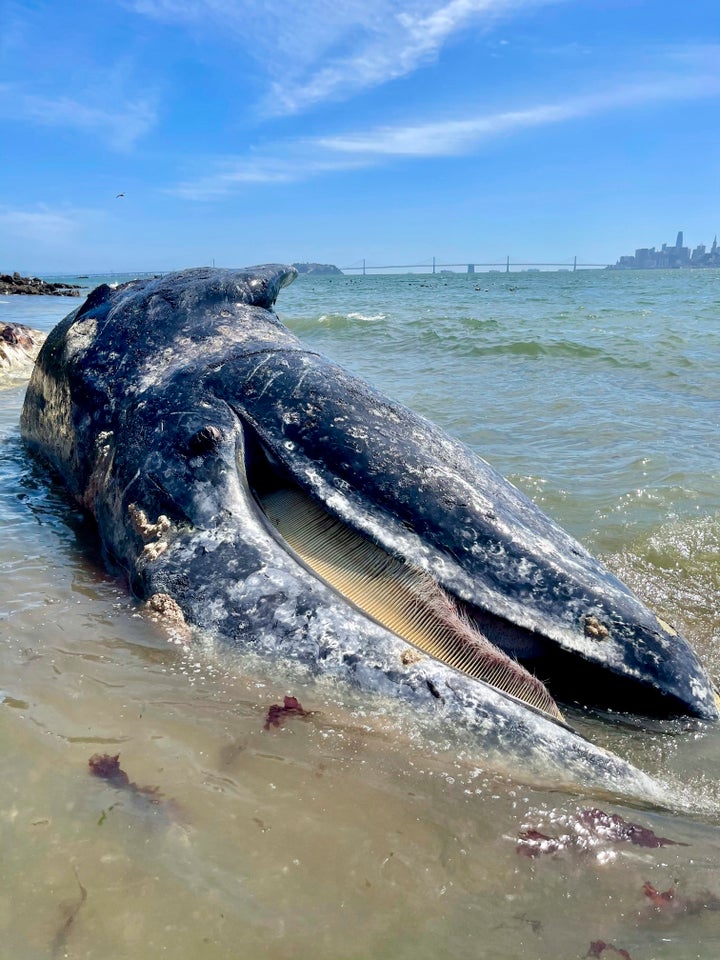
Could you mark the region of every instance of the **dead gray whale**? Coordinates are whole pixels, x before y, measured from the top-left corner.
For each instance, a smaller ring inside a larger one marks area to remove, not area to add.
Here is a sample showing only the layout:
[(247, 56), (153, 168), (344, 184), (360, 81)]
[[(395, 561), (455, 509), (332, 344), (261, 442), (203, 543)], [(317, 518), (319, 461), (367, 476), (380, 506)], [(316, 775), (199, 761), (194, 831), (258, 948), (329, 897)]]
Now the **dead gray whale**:
[(271, 311), (280, 289), (296, 277), (293, 267), (269, 265), (239, 271), (199, 269), (97, 290), (51, 332), (38, 358), (25, 401), (20, 427), (28, 447), (49, 461), (96, 523), (109, 562), (125, 571), (134, 594), (180, 611), (187, 622), (227, 642), (270, 658), (287, 657), (321, 673), (406, 701), (418, 710), (477, 732), (484, 748), (514, 755), (522, 763), (565, 780), (648, 793), (653, 787), (644, 774), (569, 730), (556, 704), (557, 698), (663, 716), (685, 714), (716, 719), (715, 693), (690, 645), (650, 612), (625, 586), (519, 491), (461, 443), (300, 342)]

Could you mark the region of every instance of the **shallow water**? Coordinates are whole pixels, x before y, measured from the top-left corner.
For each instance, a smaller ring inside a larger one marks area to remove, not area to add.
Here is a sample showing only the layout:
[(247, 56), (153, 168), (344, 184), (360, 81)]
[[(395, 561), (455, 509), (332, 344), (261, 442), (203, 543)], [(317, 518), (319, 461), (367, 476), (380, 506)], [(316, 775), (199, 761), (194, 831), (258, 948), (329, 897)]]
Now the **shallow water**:
[[(25, 455), (16, 429), (24, 390), (16, 386), (0, 390), (0, 693), (2, 891), (0, 895), (0, 955), (14, 958), (279, 958), (576, 958), (602, 940), (640, 960), (656, 957), (716, 959), (720, 948), (720, 728), (698, 724), (637, 724), (625, 718), (571, 714), (577, 729), (658, 777), (669, 789), (666, 810), (526, 782), (523, 773), (490, 761), (479, 743), (425, 730), (397, 708), (268, 664), (176, 642), (138, 609), (122, 582), (105, 572), (91, 526)], [(302, 278), (280, 295), (279, 315), (301, 337), (460, 437), (516, 482), (690, 638), (715, 680), (720, 679), (718, 589), (720, 578), (720, 492), (717, 460), (720, 276), (713, 271), (675, 273), (608, 273)], [(0, 317), (48, 329), (78, 302), (52, 298), (5, 298)], [(622, 839), (582, 812), (600, 807), (679, 845), (644, 846)], [(87, 761), (95, 753), (117, 754), (135, 789), (91, 777)], [(268, 707), (293, 694), (308, 712), (265, 730)], [(519, 841), (528, 829), (552, 838), (539, 848)]]

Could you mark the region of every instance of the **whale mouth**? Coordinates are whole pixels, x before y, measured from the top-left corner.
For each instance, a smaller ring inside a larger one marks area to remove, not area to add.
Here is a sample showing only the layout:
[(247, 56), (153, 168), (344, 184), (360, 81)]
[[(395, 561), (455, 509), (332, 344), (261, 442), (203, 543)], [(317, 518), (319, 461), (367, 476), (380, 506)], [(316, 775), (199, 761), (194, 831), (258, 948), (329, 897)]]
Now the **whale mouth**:
[(329, 512), (320, 502), (301, 489), (261, 442), (249, 445), (254, 451), (244, 464), (250, 488), (270, 531), (297, 563), (368, 618), (388, 630), (408, 644), (408, 655), (402, 659), (409, 664), (426, 656), (440, 662), (565, 726), (563, 715), (546, 686), (522, 664), (488, 639), (468, 611), (427, 573), (398, 554), (392, 553)]
[[(540, 628), (528, 628), (461, 597), (431, 576), (432, 562), (420, 568), (386, 541), (374, 537), (367, 519), (359, 526), (328, 507), (326, 499), (309, 492), (305, 471), (288, 462), (283, 449), (263, 436), (256, 422), (236, 411), (243, 425), (244, 440), (237, 463), (265, 529), (299, 566), (371, 621), (387, 629), (408, 645), (401, 661), (407, 666), (424, 657), (433, 659), (566, 727), (567, 723), (556, 701), (623, 714), (631, 703), (633, 712), (663, 718), (686, 715), (686, 705), (655, 685), (605, 670), (603, 665), (559, 647)], [(381, 514), (375, 520), (382, 526)]]
[(517, 661), (492, 644), (477, 628), (454, 600), (430, 575), (389, 552), (339, 520), (296, 486), (280, 488), (258, 496), (259, 505), (284, 544), (303, 566), (366, 616), (395, 634), (421, 655), (426, 655), (564, 724), (564, 717), (544, 684)]

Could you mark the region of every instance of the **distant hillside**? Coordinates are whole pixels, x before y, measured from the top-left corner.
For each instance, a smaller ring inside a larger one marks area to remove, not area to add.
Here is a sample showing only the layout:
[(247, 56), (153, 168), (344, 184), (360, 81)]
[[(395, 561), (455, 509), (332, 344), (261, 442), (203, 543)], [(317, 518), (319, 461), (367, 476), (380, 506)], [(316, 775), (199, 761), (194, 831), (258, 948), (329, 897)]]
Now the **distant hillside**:
[(330, 264), (325, 264), (305, 262), (291, 264), (298, 270), (298, 274), (327, 275), (343, 275), (341, 270), (337, 266)]

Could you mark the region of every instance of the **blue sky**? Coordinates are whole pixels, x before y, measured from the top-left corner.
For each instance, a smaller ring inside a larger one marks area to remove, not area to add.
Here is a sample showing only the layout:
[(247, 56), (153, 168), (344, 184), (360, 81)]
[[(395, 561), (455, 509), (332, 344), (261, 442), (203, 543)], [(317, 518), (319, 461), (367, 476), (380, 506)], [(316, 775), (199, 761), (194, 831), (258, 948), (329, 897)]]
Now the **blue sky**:
[(0, 121), (2, 125), (0, 191), (0, 270), (42, 273), (162, 270), (212, 263), (237, 266), (268, 261), (313, 260), (338, 264), (460, 262), (504, 259), (609, 262), (639, 246), (673, 242), (680, 228), (689, 244), (711, 242), (720, 222), (720, 10), (714, 0), (447, 0), (57, 0), (0, 0)]

